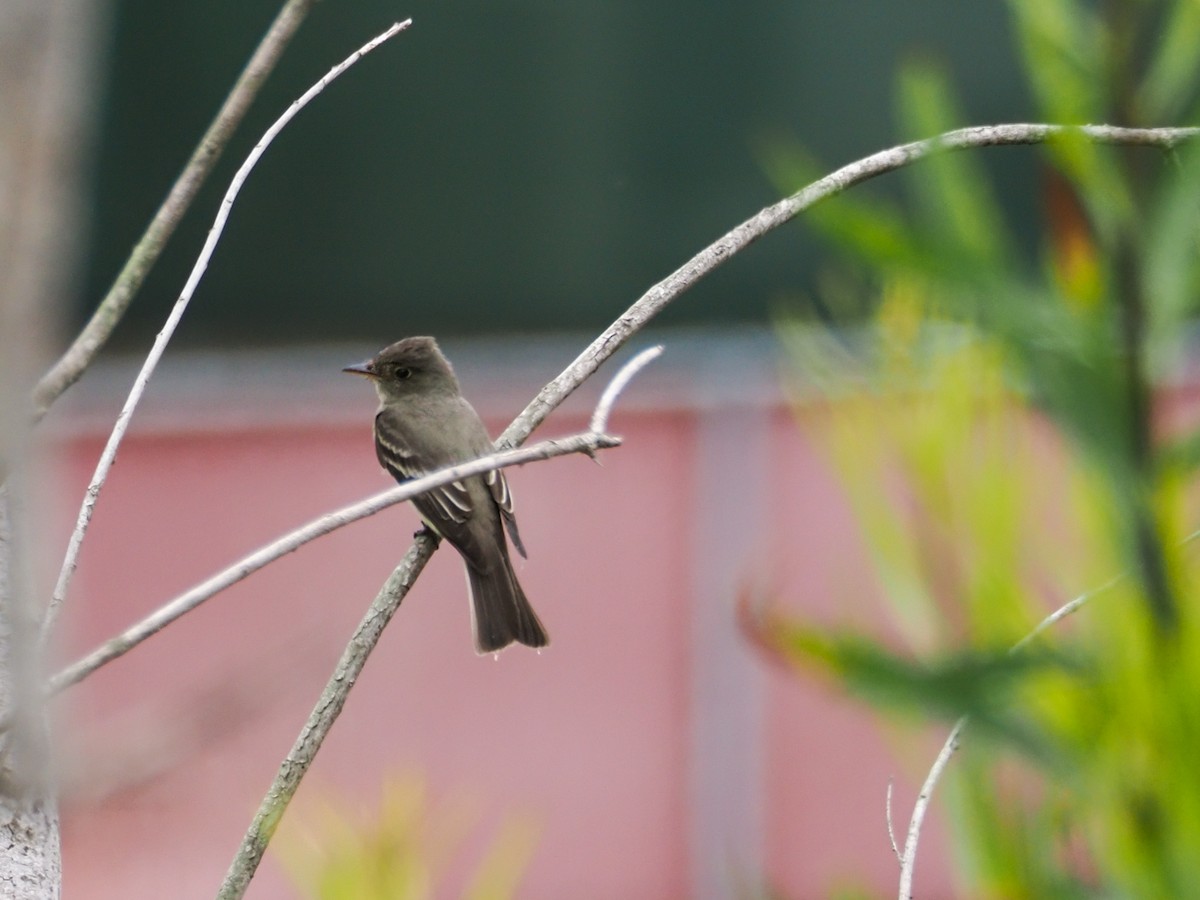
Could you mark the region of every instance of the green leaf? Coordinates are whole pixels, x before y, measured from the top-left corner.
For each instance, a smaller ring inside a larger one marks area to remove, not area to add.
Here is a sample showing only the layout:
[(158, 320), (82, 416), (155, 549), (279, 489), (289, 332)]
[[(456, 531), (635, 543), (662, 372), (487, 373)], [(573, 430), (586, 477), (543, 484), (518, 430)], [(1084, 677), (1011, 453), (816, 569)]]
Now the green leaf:
[(1105, 74), (1103, 61), (1105, 43), (1103, 25), (1091, 5), (1075, 0), (1009, 0), (1019, 45), (1023, 55), (1026, 72), (1046, 120), (1066, 124), (1083, 124), (1104, 120), (1107, 111)]
[(1162, 180), (1164, 184), (1147, 228), (1144, 275), (1146, 295), (1150, 308), (1152, 336), (1161, 350), (1163, 345), (1179, 345), (1180, 330), (1197, 311), (1200, 288), (1200, 148), (1188, 146), (1173, 157), (1175, 163), (1166, 172)]
[(1200, 4), (1193, 0), (1176, 0), (1161, 30), (1162, 39), (1157, 52), (1152, 56), (1148, 71), (1138, 91), (1138, 105), (1143, 121), (1164, 123), (1178, 121), (1189, 104), (1194, 102), (1200, 71), (1200, 55), (1195, 51), (1200, 44)]
[[(1007, 229), (977, 153), (954, 152), (937, 153), (906, 170), (907, 180), (914, 190), (923, 230), (938, 247), (939, 255), (961, 260), (971, 267), (997, 268), (1006, 265), (1012, 255), (1006, 244)], [(945, 74), (940, 68), (925, 61), (911, 61), (901, 69), (899, 81), (900, 117), (908, 139), (915, 140), (942, 134), (962, 125), (964, 118), (957, 106)]]
[(920, 662), (903, 658), (856, 634), (835, 635), (800, 623), (776, 621), (773, 625), (771, 641), (776, 648), (795, 663), (822, 671), (877, 707), (896, 713), (920, 713), (951, 721), (970, 715), (972, 731), (1010, 745), (1047, 765), (1055, 755), (1045, 735), (1021, 711), (1016, 699), (1032, 678), (1075, 670), (1064, 656), (1039, 649), (1020, 653), (967, 650)]

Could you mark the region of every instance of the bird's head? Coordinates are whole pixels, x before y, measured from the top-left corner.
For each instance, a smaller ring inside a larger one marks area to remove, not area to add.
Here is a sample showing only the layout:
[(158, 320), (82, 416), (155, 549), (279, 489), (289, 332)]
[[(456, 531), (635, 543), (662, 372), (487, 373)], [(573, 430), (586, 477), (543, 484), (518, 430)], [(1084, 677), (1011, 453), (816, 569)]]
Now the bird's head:
[(458, 384), (452, 368), (432, 337), (409, 337), (401, 340), (383, 349), (374, 357), (360, 364), (346, 367), (342, 371), (371, 378), (382, 400), (442, 392), (458, 394)]

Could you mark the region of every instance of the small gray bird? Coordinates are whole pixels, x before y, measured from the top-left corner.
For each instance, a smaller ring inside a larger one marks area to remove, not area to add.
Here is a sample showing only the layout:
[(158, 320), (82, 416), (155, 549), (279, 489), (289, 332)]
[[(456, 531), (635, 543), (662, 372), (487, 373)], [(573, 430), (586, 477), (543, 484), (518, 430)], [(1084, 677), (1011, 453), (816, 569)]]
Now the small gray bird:
[[(488, 454), (495, 448), (478, 414), (463, 397), (451, 365), (431, 337), (408, 337), (389, 346), (368, 361), (342, 370), (372, 379), (381, 402), (374, 421), (374, 436), (378, 462), (400, 483), (442, 468)], [(549, 637), (527, 599), (514, 573), (504, 532), (505, 526), (517, 551), (526, 556), (514, 519), (512, 496), (501, 470), (447, 484), (412, 499), (427, 526), (454, 546), (465, 561), (471, 597), (472, 621), (476, 650), (481, 654), (496, 652), (515, 641), (536, 648), (548, 645)]]

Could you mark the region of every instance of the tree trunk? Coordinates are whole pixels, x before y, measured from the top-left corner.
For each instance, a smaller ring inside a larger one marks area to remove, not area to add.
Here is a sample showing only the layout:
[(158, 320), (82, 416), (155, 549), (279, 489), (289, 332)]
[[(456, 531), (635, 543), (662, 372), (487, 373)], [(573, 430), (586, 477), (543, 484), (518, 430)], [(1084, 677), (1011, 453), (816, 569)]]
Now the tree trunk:
[(42, 591), (32, 576), (30, 512), (38, 512), (34, 465), (38, 458), (30, 431), (30, 389), (49, 357), (50, 330), (73, 285), (78, 235), (78, 179), (90, 112), (84, 101), (90, 86), (92, 53), (101, 31), (103, 3), (86, 0), (0, 0), (0, 483), (0, 700), (0, 714), (12, 725), (0, 738), (0, 896), (7, 898), (59, 898), (62, 889), (57, 808), (53, 786), (50, 744), (42, 701), (39, 627)]

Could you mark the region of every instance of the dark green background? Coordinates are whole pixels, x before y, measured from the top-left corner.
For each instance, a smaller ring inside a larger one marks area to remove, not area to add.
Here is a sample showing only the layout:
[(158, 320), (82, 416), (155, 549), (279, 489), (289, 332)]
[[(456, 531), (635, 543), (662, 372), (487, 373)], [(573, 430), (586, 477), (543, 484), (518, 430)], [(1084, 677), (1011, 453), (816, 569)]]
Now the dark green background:
[[(408, 333), (470, 333), (599, 328), (687, 257), (780, 195), (759, 164), (764, 144), (784, 138), (801, 143), (832, 167), (895, 143), (894, 78), (899, 62), (915, 54), (934, 58), (950, 72), (970, 123), (1028, 119), (1031, 109), (1012, 54), (1005, 4), (998, 2), (655, 2), (644, 0), (486, 2), (326, 0), (316, 6), (118, 333), (117, 344), (139, 343), (160, 326), (194, 259), (232, 173), (270, 121), (332, 65), (393, 21), (412, 15), (415, 25), (354, 68), (311, 104), (276, 141), (251, 175), (179, 335), (184, 342), (231, 344), (338, 338), (383, 340)], [(117, 1), (105, 83), (98, 86), (101, 124), (95, 174), (92, 244), (81, 316), (104, 292), (280, 4), (277, 0), (226, 0), (185, 4)], [(773, 235), (715, 274), (662, 318), (669, 325), (762, 321), (773, 302), (803, 297), (826, 261), (801, 224)], [(1015, 150), (1000, 166), (1028, 166)]]

